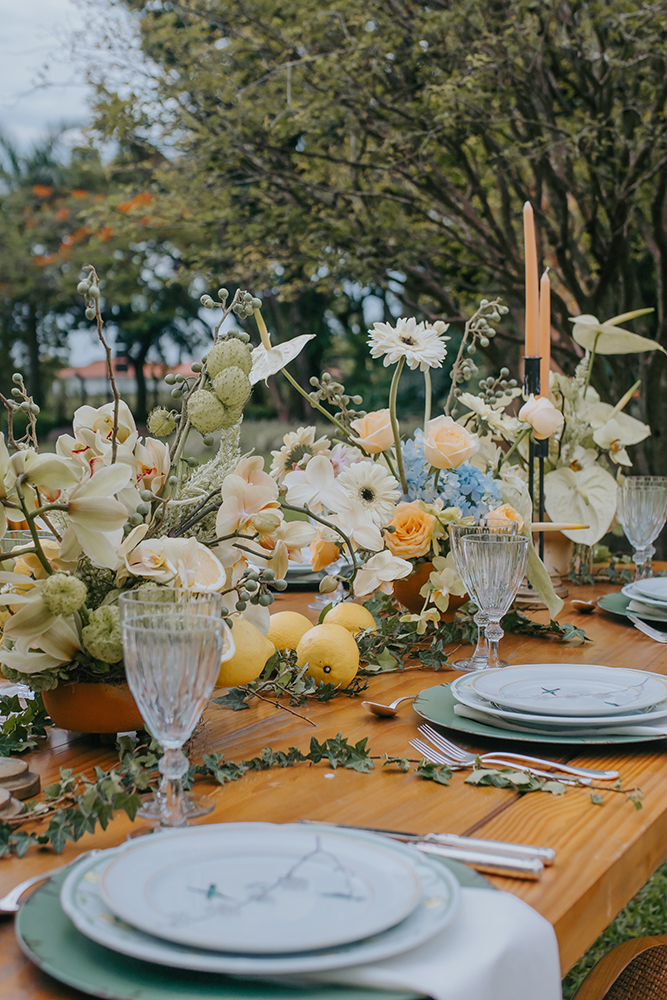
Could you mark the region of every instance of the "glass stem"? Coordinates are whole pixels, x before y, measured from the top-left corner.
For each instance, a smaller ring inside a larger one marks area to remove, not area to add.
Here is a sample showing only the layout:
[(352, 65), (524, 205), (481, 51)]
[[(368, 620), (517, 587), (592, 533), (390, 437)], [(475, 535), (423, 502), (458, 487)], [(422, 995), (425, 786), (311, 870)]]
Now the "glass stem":
[(499, 668), (501, 664), (498, 653), (498, 645), (504, 634), (504, 630), (500, 626), (499, 621), (490, 620), (485, 630), (486, 638), (489, 644), (488, 661), (488, 668)]
[(652, 577), (652, 557), (655, 553), (655, 549), (653, 545), (649, 545), (644, 548), (635, 550), (633, 557), (636, 566), (635, 581)]
[(176, 749), (166, 749), (164, 754), (159, 763), (158, 767), (163, 776), (159, 792), (162, 808), (160, 820), (160, 825), (172, 827), (186, 825), (187, 820), (184, 808), (184, 796), (182, 779), (188, 769), (188, 761), (180, 748)]
[(486, 664), (489, 656), (489, 645), (485, 630), (488, 623), (488, 616), (482, 610), (478, 610), (473, 619), (478, 629), (477, 643), (471, 659), (474, 662), (480, 661)]

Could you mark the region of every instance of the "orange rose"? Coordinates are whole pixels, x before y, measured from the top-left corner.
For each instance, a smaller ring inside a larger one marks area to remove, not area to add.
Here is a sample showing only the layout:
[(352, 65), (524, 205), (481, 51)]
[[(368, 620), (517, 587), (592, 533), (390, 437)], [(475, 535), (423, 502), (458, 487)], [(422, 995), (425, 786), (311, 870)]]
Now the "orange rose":
[(376, 454), (388, 449), (393, 443), (394, 439), (390, 419), (390, 412), (388, 408), (369, 413), (364, 417), (351, 421), (351, 426), (357, 435), (355, 439), (364, 449), (369, 454)]
[(524, 523), (524, 519), (510, 504), (506, 503), (499, 507), (488, 512), (483, 519), (484, 523), (494, 526), (503, 527), (505, 523), (509, 524), (512, 522), (516, 522), (518, 526), (518, 532), (521, 533)]
[(339, 558), (340, 552), (339, 548), (335, 543), (323, 540), (319, 533), (317, 537), (311, 542), (309, 548), (311, 559), (312, 571), (318, 572), (324, 569)]
[(435, 518), (421, 509), (417, 500), (410, 503), (402, 502), (397, 505), (393, 518), (388, 522), (388, 526), (394, 526), (395, 532), (384, 532), (385, 544), (392, 554), (404, 559), (410, 559), (424, 555), (430, 550)]

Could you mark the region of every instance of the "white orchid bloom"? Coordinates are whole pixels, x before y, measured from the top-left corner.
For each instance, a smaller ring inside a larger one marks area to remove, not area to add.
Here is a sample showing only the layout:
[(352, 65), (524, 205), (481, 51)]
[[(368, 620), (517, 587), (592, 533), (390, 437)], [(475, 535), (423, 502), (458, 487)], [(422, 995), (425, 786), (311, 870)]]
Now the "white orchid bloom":
[(74, 464), (66, 459), (56, 455), (48, 454), (40, 455), (30, 448), (16, 453), (10, 458), (4, 479), (7, 490), (12, 491), (19, 480), (19, 485), (56, 490), (68, 489), (79, 482), (80, 476)]
[(359, 570), (354, 580), (354, 592), (356, 597), (365, 596), (378, 589), (388, 594), (392, 593), (394, 581), (408, 576), (414, 568), (411, 562), (392, 555), (387, 549), (370, 558)]
[(115, 497), (127, 484), (132, 471), (124, 464), (116, 464), (99, 470), (90, 477), (77, 485), (69, 492), (68, 513), (70, 525), (63, 538), (60, 557), (68, 561), (72, 558), (76, 542), (95, 565), (115, 569), (117, 565), (117, 554), (122, 538), (122, 528), (127, 520), (127, 509)]
[[(115, 403), (111, 402), (96, 408), (86, 405), (80, 407), (75, 411), (73, 419), (73, 427), (74, 435), (77, 440), (83, 440), (82, 430), (91, 430), (99, 442), (111, 442), (113, 433)], [(128, 405), (120, 399), (118, 410), (118, 422), (117, 441), (119, 445), (125, 443), (132, 450), (138, 441), (138, 434), (133, 416)]]
[(614, 463), (628, 467), (632, 466), (632, 462), (625, 448), (625, 442), (623, 438), (623, 430), (617, 419), (612, 419), (594, 432), (593, 439), (598, 446), (609, 453), (609, 456)]
[[(384, 548), (384, 540), (381, 532), (374, 522), (369, 517), (367, 512), (362, 505), (346, 497), (346, 502), (338, 506), (337, 514), (327, 517), (331, 522), (340, 526), (345, 533), (360, 548), (378, 552)], [(331, 537), (327, 536), (327, 540), (334, 541), (339, 545), (341, 544), (341, 536)]]
[(347, 507), (349, 500), (341, 487), (337, 485), (334, 467), (330, 459), (322, 455), (315, 455), (308, 463), (305, 469), (292, 471), (285, 476), (284, 484), (287, 488), (287, 502), (297, 506), (307, 506), (316, 513), (322, 512), (323, 507), (336, 512), (340, 507)]
[(124, 553), (125, 567), (120, 569), (117, 575), (117, 583), (122, 586), (129, 576), (141, 577), (163, 584), (171, 584), (201, 592), (214, 592), (223, 588), (226, 580), (226, 573), (220, 562), (208, 548), (194, 538), (174, 538), (164, 536), (147, 540), (140, 540), (131, 550)]
[(39, 673), (59, 666), (68, 660), (31, 649), (29, 640), (20, 640), (12, 649), (0, 648), (0, 663), (15, 671), (25, 674)]
[(165, 443), (149, 436), (143, 444), (137, 444), (133, 454), (136, 461), (136, 476), (139, 489), (148, 489), (156, 495), (160, 495), (169, 474), (170, 466), (170, 449)]

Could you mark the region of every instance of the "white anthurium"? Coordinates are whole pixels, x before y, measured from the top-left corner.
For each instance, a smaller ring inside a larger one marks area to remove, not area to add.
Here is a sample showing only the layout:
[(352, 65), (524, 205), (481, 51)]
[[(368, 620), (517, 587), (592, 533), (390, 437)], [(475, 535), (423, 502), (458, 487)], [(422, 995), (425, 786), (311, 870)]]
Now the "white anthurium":
[(314, 339), (314, 335), (302, 335), (286, 342), (274, 345), (263, 343), (252, 350), (252, 367), (249, 377), (250, 383), (253, 385), (262, 380), (266, 381), (270, 376), (276, 374), (299, 355), (308, 341)]
[(588, 314), (568, 318), (573, 325), (573, 338), (580, 346), (589, 351), (604, 355), (639, 353), (656, 350), (666, 352), (664, 347), (654, 340), (642, 337), (622, 328), (620, 324), (653, 311), (653, 309), (642, 309), (619, 315), (602, 323), (595, 316)]
[(590, 525), (587, 529), (563, 531), (564, 535), (573, 541), (590, 546), (595, 545), (610, 528), (616, 511), (617, 486), (614, 477), (597, 463), (575, 471), (570, 468), (562, 468), (548, 473), (545, 479), (545, 507), (552, 521), (566, 521)]

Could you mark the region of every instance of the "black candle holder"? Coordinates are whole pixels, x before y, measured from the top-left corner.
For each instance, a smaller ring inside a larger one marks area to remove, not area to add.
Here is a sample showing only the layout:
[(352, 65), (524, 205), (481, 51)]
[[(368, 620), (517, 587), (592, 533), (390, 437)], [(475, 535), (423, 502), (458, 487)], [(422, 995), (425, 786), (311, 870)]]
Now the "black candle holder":
[[(528, 486), (532, 504), (532, 512), (537, 505), (539, 522), (544, 520), (544, 462), (548, 454), (548, 439), (535, 441), (531, 437), (529, 444), (529, 455)], [(541, 364), (541, 357), (524, 357), (524, 390), (527, 395), (537, 396), (541, 390), (540, 368)], [(539, 532), (538, 550), (541, 560), (544, 556), (544, 531)], [(535, 459), (538, 463), (538, 476), (537, 491), (535, 487)]]

